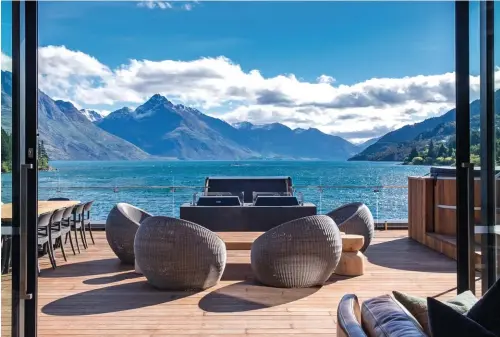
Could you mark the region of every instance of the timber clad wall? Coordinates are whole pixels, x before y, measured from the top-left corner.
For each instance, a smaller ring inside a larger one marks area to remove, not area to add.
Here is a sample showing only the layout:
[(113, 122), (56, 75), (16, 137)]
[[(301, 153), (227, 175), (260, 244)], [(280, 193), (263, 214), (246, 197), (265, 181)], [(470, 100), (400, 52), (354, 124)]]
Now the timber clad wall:
[[(451, 258), (456, 259), (456, 188), (455, 179), (436, 179), (432, 177), (408, 177), (408, 233), (409, 237)], [(479, 207), (475, 212), (477, 224), (480, 220), (480, 180), (475, 180), (475, 207)], [(476, 249), (476, 264), (480, 265), (481, 261), (480, 250), (478, 246)], [(475, 241), (479, 243), (479, 236), (477, 236)]]

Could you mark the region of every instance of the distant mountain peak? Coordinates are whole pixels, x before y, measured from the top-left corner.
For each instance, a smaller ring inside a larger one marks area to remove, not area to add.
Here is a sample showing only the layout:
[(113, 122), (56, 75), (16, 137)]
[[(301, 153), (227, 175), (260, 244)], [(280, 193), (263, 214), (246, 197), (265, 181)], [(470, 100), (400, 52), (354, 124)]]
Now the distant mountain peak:
[(258, 125), (256, 125), (253, 127), (268, 130), (278, 130), (278, 129), (290, 131), (292, 130), (287, 126), (277, 122), (274, 122), (274, 123)]
[(159, 94), (154, 94), (150, 99), (140, 106), (134, 111), (134, 118), (138, 119), (142, 119), (151, 116), (155, 114), (159, 111), (170, 110), (170, 111), (174, 109), (174, 104), (165, 97)]
[(87, 109), (81, 109), (80, 111), (89, 121), (93, 122), (97, 122), (103, 119), (104, 117), (102, 114), (95, 110)]
[(153, 106), (162, 105), (173, 106), (173, 103), (171, 102), (165, 97), (159, 94), (154, 94), (149, 100), (144, 103), (144, 106), (153, 107)]
[(123, 118), (129, 117), (132, 115), (133, 111), (133, 110), (128, 107), (124, 107), (110, 113), (110, 114), (105, 117), (104, 116), (101, 120), (107, 119), (108, 120)]
[(71, 110), (75, 109), (76, 111), (76, 108), (71, 102), (62, 100), (56, 100), (55, 103), (60, 109), (62, 108), (66, 110)]
[(254, 126), (251, 122), (245, 121), (241, 122), (239, 122), (232, 124), (233, 127), (237, 129), (244, 130), (248, 130), (253, 128)]

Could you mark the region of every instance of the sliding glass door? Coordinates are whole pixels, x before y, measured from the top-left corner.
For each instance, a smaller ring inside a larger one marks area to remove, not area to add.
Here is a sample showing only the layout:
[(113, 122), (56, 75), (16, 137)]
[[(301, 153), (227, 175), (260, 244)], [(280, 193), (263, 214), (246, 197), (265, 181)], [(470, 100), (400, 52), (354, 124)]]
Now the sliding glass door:
[(2, 166), (2, 320), (2, 336), (36, 336), (37, 332), (37, 171), (37, 47), (37, 3), (33, 1), (26, 2), (14, 1), (2, 1)]
[(495, 61), (499, 56), (495, 47), (495, 2), (480, 2), (479, 12), (480, 16), (480, 97), (481, 101), (480, 116), (480, 150), (481, 172), (481, 222), (475, 229), (476, 236), (480, 236), (481, 254), (481, 276), (483, 293), (498, 279), (499, 235), (499, 226), (500, 220), (498, 216), (500, 207), (500, 198), (496, 197), (500, 194), (500, 179), (499, 160), (497, 142), (499, 135), (499, 120), (496, 115), (500, 107), (497, 102), (497, 97), (500, 98), (500, 92), (496, 93), (495, 81), (497, 74), (496, 69), (499, 64)]

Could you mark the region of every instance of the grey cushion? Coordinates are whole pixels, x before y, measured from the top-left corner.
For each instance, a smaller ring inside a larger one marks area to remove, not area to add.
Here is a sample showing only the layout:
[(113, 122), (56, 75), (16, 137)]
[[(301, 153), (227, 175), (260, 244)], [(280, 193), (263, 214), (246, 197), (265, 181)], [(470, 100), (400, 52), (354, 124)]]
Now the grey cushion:
[[(427, 335), (431, 335), (431, 332), (429, 324), (427, 299), (422, 297), (418, 297), (395, 291), (393, 291), (394, 298), (401, 303), (417, 320), (424, 330)], [(452, 299), (451, 299), (444, 303), (452, 308), (461, 314), (465, 314), (478, 301), (472, 292), (466, 291)]]
[(426, 335), (418, 322), (399, 302), (389, 295), (384, 295), (367, 300), (362, 305), (362, 325), (367, 335), (371, 337), (392, 337), (396, 336), (413, 337), (421, 337)]
[[(439, 301), (432, 298), (428, 298), (429, 318), (430, 325), (433, 337), (447, 337), (451, 336), (456, 337), (496, 337), (496, 335), (465, 315), (459, 313), (449, 306)], [(496, 312), (497, 318), (498, 321), (498, 312)]]
[(337, 312), (337, 336), (356, 337), (367, 337), (361, 326), (361, 311), (359, 306), (359, 302), (357, 296), (353, 294), (345, 294), (342, 298), (339, 304)]

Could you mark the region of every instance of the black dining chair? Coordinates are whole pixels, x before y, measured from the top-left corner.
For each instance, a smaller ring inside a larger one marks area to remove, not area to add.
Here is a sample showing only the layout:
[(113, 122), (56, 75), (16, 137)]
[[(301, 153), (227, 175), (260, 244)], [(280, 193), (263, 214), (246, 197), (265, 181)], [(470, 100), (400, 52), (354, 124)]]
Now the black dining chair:
[[(56, 210), (55, 210), (51, 218), (50, 223), (50, 229), (49, 233), (50, 237), (50, 241), (54, 248), (60, 248), (63, 255), (64, 260), (67, 261), (67, 258), (64, 249), (64, 245), (62, 241), (63, 232), (62, 225), (62, 218), (66, 208), (61, 208)], [(54, 261), (55, 264), (55, 258)]]
[(1, 273), (4, 274), (8, 273), (10, 269), (11, 260), (11, 256), (12, 238), (10, 235), (2, 235), (1, 238)]
[(49, 201), (67, 201), (71, 200), (69, 198), (59, 197), (54, 197), (56, 198), (51, 198), (47, 200)]
[[(57, 268), (56, 267), (52, 244), (48, 244), (51, 242), (50, 227), (51, 219), (54, 212), (50, 212), (39, 215), (38, 220), (38, 245), (42, 250), (47, 252), (49, 259), (53, 269)], [(40, 273), (40, 266), (38, 262), (38, 273)]]
[(76, 255), (76, 254), (71, 234), (71, 230), (72, 228), (71, 223), (71, 219), (73, 215), (73, 211), (75, 208), (75, 206), (71, 206), (66, 208), (62, 216), (61, 225), (62, 235), (65, 239), (64, 243), (66, 243), (69, 237), (70, 244), (74, 255)]
[(84, 235), (87, 230), (89, 232), (92, 242), (95, 246), (95, 242), (93, 237), (91, 223), (90, 216), (90, 212), (92, 205), (94, 201), (91, 201), (84, 204), (83, 220), (84, 230)]
[(77, 204), (79, 205), (74, 206), (73, 215), (73, 219), (69, 222), (71, 223), (71, 227), (74, 232), (75, 239), (78, 252), (80, 253), (80, 250), (78, 241), (77, 232), (79, 231), (83, 246), (86, 250), (87, 247), (85, 234), (84, 230), (85, 230), (84, 226), (81, 224), (83, 223), (84, 209), (85, 204), (83, 203)]

